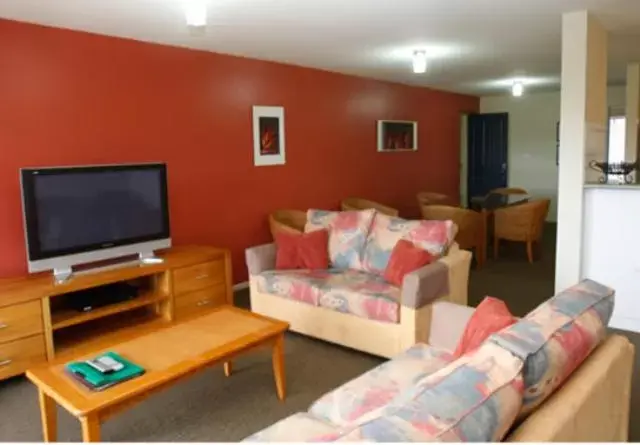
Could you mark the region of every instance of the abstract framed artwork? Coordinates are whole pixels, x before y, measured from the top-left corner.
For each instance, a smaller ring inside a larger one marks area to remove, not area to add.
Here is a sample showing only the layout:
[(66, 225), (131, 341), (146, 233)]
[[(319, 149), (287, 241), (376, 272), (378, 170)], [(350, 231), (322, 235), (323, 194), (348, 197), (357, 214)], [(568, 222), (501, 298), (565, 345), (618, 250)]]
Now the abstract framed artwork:
[(379, 120), (377, 130), (377, 137), (378, 141), (377, 148), (378, 152), (394, 152), (417, 151), (418, 147), (418, 123), (413, 121)]
[(276, 106), (253, 106), (253, 131), (254, 153), (254, 166), (264, 166), (281, 165), (285, 164), (285, 138), (284, 115), (284, 108)]

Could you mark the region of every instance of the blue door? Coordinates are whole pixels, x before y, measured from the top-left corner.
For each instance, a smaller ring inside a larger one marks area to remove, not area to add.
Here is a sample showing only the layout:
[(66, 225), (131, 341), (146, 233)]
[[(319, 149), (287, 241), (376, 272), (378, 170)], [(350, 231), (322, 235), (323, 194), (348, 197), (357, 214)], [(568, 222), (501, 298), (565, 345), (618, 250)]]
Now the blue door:
[(483, 196), (493, 189), (507, 186), (508, 144), (508, 113), (492, 113), (488, 114), (469, 114), (468, 119), (468, 145), (467, 149), (468, 161), (467, 189), (469, 202), (472, 197)]

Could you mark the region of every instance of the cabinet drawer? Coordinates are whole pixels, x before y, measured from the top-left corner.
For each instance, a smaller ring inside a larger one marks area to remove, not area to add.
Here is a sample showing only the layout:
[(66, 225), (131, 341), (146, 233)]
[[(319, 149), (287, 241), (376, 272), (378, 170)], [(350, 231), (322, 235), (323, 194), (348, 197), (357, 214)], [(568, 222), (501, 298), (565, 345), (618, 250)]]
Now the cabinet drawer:
[(32, 366), (46, 362), (45, 343), (43, 334), (27, 338), (7, 343), (0, 344), (0, 379), (4, 379), (22, 373)]
[(226, 285), (219, 285), (175, 297), (174, 304), (175, 315), (178, 320), (183, 317), (186, 317), (215, 308), (219, 306), (227, 303), (226, 298)]
[(174, 294), (186, 293), (225, 282), (225, 262), (220, 260), (204, 263), (178, 269), (173, 271), (174, 289)]
[(43, 332), (41, 303), (39, 300), (26, 303), (0, 308), (0, 344), (11, 341), (30, 336)]

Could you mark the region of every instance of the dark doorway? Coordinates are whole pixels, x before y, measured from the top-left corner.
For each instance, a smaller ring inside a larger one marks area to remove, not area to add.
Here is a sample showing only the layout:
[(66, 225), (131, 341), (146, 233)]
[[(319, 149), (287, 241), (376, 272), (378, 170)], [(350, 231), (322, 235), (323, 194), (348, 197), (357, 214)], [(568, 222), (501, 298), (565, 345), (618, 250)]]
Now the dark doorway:
[(483, 196), (493, 189), (507, 186), (508, 146), (508, 113), (492, 113), (488, 114), (468, 114), (468, 148), (467, 152), (468, 158), (467, 188), (468, 204), (470, 206), (471, 197)]

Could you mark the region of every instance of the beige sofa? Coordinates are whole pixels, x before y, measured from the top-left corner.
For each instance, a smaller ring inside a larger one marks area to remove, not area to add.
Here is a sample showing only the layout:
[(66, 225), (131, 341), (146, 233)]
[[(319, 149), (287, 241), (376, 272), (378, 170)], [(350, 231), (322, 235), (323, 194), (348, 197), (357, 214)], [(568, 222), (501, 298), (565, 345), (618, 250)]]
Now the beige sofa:
[[(433, 303), (428, 345), (418, 344), (387, 362), (326, 394), (311, 405), (308, 412), (295, 414), (246, 439), (251, 442), (318, 441), (479, 441), (574, 442), (626, 441), (628, 436), (631, 380), (635, 351), (628, 339), (619, 335), (606, 335), (605, 327), (613, 308), (613, 293), (604, 295), (600, 284), (586, 281), (565, 291), (527, 316), (525, 322), (507, 329), (467, 356), (452, 360), (449, 354), (456, 346), (474, 309), (446, 302)], [(580, 304), (574, 315), (567, 315)]]
[[(406, 349), (417, 342), (427, 341), (431, 317), (431, 304), (435, 301), (446, 301), (467, 305), (468, 279), (472, 253), (459, 249), (455, 244), (449, 249), (448, 254), (436, 262), (405, 276), (402, 287), (399, 291), (400, 299), (398, 303), (398, 322), (376, 320), (331, 308), (294, 300), (285, 296), (286, 289), (278, 289), (278, 283), (268, 286), (264, 281), (275, 268), (276, 244), (268, 244), (247, 249), (246, 257), (249, 273), (251, 308), (254, 312), (290, 322), (292, 331), (380, 356), (391, 357)], [(331, 283), (327, 284), (335, 275), (320, 283), (319, 287), (332, 287)], [(294, 276), (295, 271), (284, 275)]]
[[(635, 349), (626, 337), (619, 335), (610, 335), (590, 355), (557, 391), (521, 423), (514, 426), (504, 441), (511, 442), (593, 442), (610, 441), (619, 442), (628, 440), (628, 432), (631, 386)], [(473, 312), (473, 308), (444, 303), (435, 303), (433, 310), (433, 317), (429, 337), (430, 345), (451, 351), (455, 348), (468, 320)]]

